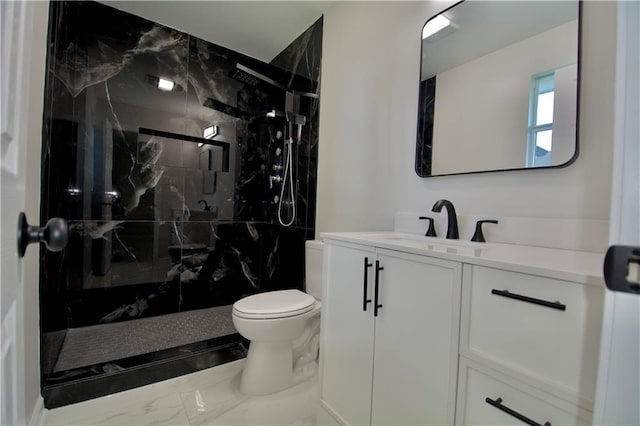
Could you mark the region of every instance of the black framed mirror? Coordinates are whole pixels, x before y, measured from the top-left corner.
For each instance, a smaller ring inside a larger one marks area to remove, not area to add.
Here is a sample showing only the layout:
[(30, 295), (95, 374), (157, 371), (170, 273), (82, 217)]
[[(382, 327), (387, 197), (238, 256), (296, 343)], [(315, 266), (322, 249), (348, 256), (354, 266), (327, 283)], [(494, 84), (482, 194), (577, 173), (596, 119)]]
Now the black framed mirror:
[(579, 0), (561, 1), (461, 1), (428, 20), (422, 31), (420, 80), (415, 169), (418, 176), (426, 177), (498, 171), (565, 167), (574, 162), (578, 155), (578, 118), (580, 66), (581, 5)]

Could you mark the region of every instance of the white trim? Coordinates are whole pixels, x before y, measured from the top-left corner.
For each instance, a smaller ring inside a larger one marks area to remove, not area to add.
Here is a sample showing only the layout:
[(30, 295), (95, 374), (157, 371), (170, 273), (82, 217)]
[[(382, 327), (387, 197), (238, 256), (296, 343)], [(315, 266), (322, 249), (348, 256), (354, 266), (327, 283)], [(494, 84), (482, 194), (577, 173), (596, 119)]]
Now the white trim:
[(44, 399), (40, 395), (33, 409), (29, 423), (29, 426), (44, 426), (46, 419), (46, 413), (47, 411), (44, 406)]
[[(640, 79), (638, 75), (640, 67), (640, 2), (617, 2), (617, 44), (614, 129), (614, 151), (612, 169), (611, 214), (609, 242), (613, 244), (640, 245), (640, 155), (638, 144), (640, 137), (640, 124), (637, 119), (640, 107)], [(640, 297), (632, 295), (606, 291), (596, 401), (594, 411), (594, 424), (640, 424), (640, 407), (637, 403), (640, 397)]]

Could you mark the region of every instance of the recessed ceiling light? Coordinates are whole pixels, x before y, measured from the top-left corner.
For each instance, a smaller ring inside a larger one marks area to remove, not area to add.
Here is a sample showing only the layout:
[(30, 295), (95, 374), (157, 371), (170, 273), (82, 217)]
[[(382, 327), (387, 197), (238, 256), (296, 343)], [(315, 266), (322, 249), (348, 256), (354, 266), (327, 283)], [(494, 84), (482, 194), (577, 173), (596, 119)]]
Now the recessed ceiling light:
[(161, 90), (167, 91), (171, 91), (174, 87), (175, 83), (173, 81), (166, 79), (162, 78), (158, 78), (158, 88)]
[(426, 39), (432, 36), (450, 25), (451, 21), (447, 18), (441, 14), (432, 19), (427, 22), (423, 28), (422, 35), (422, 39)]

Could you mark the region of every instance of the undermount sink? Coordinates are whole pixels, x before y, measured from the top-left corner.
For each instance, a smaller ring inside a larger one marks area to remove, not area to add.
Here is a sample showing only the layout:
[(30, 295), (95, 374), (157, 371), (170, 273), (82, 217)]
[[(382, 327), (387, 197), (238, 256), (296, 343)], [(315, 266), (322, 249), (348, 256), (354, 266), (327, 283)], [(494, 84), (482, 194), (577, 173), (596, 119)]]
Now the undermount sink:
[(408, 234), (388, 233), (370, 233), (369, 237), (378, 241), (401, 246), (419, 248), (437, 252), (470, 256), (480, 256), (482, 250), (491, 247), (491, 243), (483, 243), (461, 240), (457, 240)]

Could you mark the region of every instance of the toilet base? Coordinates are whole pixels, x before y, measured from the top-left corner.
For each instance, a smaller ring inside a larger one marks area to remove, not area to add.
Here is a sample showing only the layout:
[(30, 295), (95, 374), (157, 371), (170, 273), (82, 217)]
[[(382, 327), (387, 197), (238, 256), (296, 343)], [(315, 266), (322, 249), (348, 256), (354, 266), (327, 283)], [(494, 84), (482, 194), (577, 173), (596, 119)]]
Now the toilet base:
[(245, 365), (242, 372), (240, 387), (241, 392), (247, 395), (264, 395), (278, 392), (287, 388), (293, 383), (293, 358), (291, 342), (269, 342), (251, 341)]

